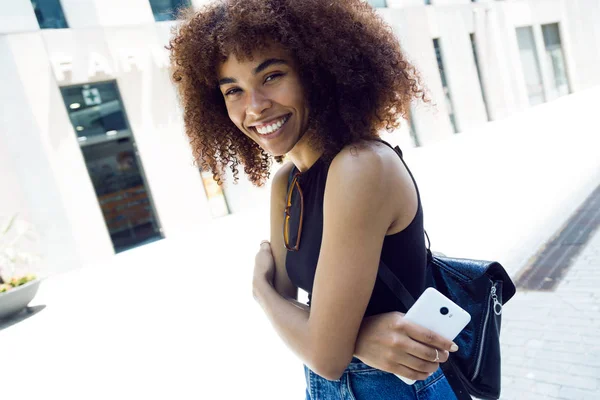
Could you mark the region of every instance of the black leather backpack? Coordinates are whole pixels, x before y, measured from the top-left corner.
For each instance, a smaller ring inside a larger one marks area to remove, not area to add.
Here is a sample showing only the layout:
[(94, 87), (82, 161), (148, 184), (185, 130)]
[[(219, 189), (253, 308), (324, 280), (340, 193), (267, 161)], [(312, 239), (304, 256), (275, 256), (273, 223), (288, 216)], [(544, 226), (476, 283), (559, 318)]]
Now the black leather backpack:
[[(516, 294), (515, 285), (503, 267), (497, 262), (452, 258), (435, 255), (429, 250), (429, 242), (427, 248), (428, 263), (426, 273), (426, 286), (435, 288), (470, 314), (472, 320), (454, 341), (459, 347), (458, 352), (451, 354), (449, 360), (442, 365), (442, 369), (458, 400), (470, 399), (472, 395), (480, 399), (499, 399), (501, 388), (501, 367), (500, 336), (502, 306)], [(408, 310), (416, 301), (393, 272), (381, 261), (379, 266), (378, 275)], [(401, 150), (394, 148), (404, 163)]]

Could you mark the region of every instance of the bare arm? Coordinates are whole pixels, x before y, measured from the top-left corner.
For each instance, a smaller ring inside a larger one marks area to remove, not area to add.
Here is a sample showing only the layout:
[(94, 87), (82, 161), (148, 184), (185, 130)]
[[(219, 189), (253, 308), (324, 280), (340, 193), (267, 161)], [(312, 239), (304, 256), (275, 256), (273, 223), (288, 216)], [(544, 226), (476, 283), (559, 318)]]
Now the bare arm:
[[(387, 201), (389, 187), (386, 183), (383, 161), (379, 155), (372, 151), (361, 151), (358, 156), (352, 156), (348, 150), (344, 150), (333, 161), (329, 171), (328, 182), (325, 192), (323, 238), (313, 288), (311, 310), (308, 315), (280, 296), (277, 291), (269, 290), (269, 284), (257, 282), (255, 293), (258, 300), (280, 335), (309, 367), (322, 376), (332, 379), (337, 379), (349, 363), (354, 353), (357, 335), (375, 282), (380, 253), (386, 232), (392, 221), (392, 209)], [(281, 269), (277, 265), (276, 273)]]
[[(384, 201), (386, 187), (376, 155), (361, 153), (360, 157), (376, 157), (371, 160), (360, 162), (354, 157), (332, 164), (328, 181), (325, 198), (324, 235), (313, 293), (312, 313), (305, 306), (290, 299), (296, 297), (297, 290), (290, 281), (285, 270), (285, 251), (281, 234), (288, 170), (284, 166), (273, 183), (272, 208), (272, 249), (265, 244), (257, 256), (257, 264), (272, 261), (275, 265), (274, 291), (268, 279), (255, 279), (254, 294), (279, 334), (289, 347), (314, 371), (328, 379), (338, 379), (355, 352), (368, 365), (415, 379), (424, 379), (439, 366), (431, 361), (435, 358), (435, 350), (416, 341), (436, 346), (440, 349), (449, 348), (451, 344), (423, 329), (404, 322), (399, 313), (389, 313), (362, 321), (374, 284), (383, 239), (390, 222), (390, 212), (386, 213), (385, 204), (377, 204), (374, 200)], [(444, 362), (446, 353), (439, 354)], [(365, 170), (365, 164), (373, 167)], [(349, 198), (348, 193), (356, 194)], [(361, 334), (357, 342), (359, 330)]]

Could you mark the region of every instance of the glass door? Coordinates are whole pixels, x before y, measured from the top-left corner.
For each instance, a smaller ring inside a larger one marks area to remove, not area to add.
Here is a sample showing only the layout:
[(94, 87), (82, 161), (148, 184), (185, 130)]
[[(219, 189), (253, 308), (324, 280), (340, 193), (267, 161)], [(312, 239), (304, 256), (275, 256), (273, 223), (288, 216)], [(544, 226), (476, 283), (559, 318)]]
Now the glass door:
[(122, 101), (115, 81), (111, 81), (65, 87), (61, 88), (62, 95), (79, 142), (89, 175), (94, 188), (116, 253), (163, 238), (162, 232), (135, 143), (135, 139), (129, 127)]

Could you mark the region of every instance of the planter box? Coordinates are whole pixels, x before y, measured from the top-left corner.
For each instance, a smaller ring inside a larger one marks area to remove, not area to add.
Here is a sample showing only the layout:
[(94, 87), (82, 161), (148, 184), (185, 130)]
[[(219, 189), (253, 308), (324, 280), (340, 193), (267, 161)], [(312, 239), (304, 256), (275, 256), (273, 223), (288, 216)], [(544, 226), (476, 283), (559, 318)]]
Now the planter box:
[(39, 278), (3, 293), (0, 293), (0, 320), (7, 318), (16, 314), (23, 310), (33, 299), (37, 293), (41, 281)]

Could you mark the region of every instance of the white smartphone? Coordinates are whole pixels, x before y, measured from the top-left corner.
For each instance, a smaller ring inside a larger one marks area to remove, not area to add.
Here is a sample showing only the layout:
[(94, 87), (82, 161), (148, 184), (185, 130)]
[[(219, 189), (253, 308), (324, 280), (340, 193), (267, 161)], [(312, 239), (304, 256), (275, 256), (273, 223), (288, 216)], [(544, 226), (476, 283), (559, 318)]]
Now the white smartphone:
[[(430, 330), (449, 340), (454, 340), (470, 321), (471, 317), (468, 313), (437, 290), (431, 287), (426, 289), (404, 316), (405, 319)], [(416, 381), (397, 375), (396, 376), (411, 386)]]

